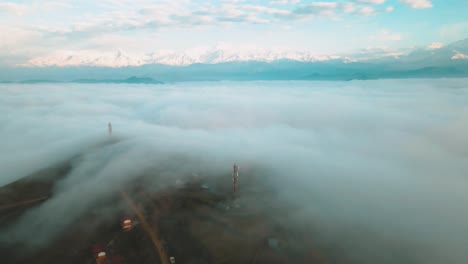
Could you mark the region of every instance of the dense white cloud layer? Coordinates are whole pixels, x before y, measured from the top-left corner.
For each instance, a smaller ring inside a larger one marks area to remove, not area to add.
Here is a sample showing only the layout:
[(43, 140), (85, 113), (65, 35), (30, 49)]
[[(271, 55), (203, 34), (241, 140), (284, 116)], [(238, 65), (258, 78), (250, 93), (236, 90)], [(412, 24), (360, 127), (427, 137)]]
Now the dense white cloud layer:
[[(36, 239), (67, 227), (67, 223), (105, 193), (114, 190), (148, 169), (162, 169), (170, 176), (203, 168), (222, 176), (234, 160), (244, 165), (253, 164), (268, 171), (263, 177), (265, 182), (279, 187), (278, 200), (295, 204), (298, 211), (286, 217), (317, 223), (323, 239), (344, 249), (346, 257), (359, 263), (384, 263), (405, 254), (414, 263), (467, 263), (465, 228), (468, 221), (468, 150), (468, 79), (440, 80), (392, 80), (340, 82), (226, 82), (170, 84), (160, 86), (144, 85), (88, 85), (66, 84), (28, 85), (2, 85), (0, 91), (0, 151), (1, 185), (80, 153), (106, 138), (108, 120), (113, 123), (115, 137), (122, 141), (85, 153), (74, 165), (74, 169), (55, 191), (53, 198), (23, 218), (8, 235), (19, 239), (23, 231)], [(347, 230), (357, 229), (370, 233), (380, 241), (396, 241), (396, 248), (379, 248), (379, 243), (366, 236), (352, 241), (346, 239)], [(188, 162), (180, 166), (167, 168), (175, 154), (188, 156)], [(54, 216), (58, 210), (70, 218), (61, 217), (58, 223)]]

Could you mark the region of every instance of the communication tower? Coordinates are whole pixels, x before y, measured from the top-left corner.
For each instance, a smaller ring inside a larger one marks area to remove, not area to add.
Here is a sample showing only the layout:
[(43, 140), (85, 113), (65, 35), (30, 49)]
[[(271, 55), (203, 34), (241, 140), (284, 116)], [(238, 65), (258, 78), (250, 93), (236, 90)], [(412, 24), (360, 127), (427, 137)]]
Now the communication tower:
[(238, 190), (238, 184), (239, 170), (239, 166), (235, 163), (234, 162), (232, 175), (233, 179), (233, 191), (234, 197), (237, 194)]

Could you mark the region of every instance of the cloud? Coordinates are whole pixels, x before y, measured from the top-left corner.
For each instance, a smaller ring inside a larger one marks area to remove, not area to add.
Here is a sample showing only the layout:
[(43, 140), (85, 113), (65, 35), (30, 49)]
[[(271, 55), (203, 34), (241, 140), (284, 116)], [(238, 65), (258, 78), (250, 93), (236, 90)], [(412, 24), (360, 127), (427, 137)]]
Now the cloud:
[(381, 4), (385, 3), (385, 0), (358, 0), (356, 1), (360, 3), (373, 4)]
[(105, 33), (113, 33), (121, 31), (132, 31), (150, 29), (156, 29), (164, 27), (189, 27), (206, 26), (213, 27), (230, 23), (266, 23), (270, 21), (272, 15), (285, 14), (290, 13), (285, 10), (256, 5), (227, 3), (219, 6), (194, 6), (190, 8), (176, 4), (166, 6), (156, 5), (148, 6), (141, 8), (135, 12), (109, 12), (93, 17), (87, 21), (75, 23), (68, 27), (63, 28), (37, 28), (53, 36), (67, 36), (71, 38), (87, 38)]
[(270, 1), (269, 4), (272, 5), (281, 5), (296, 4), (300, 3), (300, 0), (278, 0), (274, 1)]
[(374, 8), (367, 6), (363, 6), (365, 7), (361, 7), (358, 11), (358, 13), (362, 15), (367, 16), (373, 15), (377, 13), (377, 9), (376, 11)]
[(4, 37), (0, 38), (0, 65), (15, 65), (28, 59), (32, 57), (39, 56), (50, 51), (46, 47), (42, 47), (37, 45), (30, 46), (22, 43), (40, 43), (43, 39), (43, 35), (35, 30), (28, 28), (16, 27), (12, 26), (0, 25), (0, 31), (3, 35), (9, 37)]
[[(402, 49), (390, 48), (386, 46), (370, 46), (359, 50), (353, 53), (345, 54), (343, 56), (351, 58), (356, 61), (361, 61), (381, 59), (390, 58), (398, 58), (413, 51), (413, 49)], [(372, 37), (369, 39), (373, 39)]]
[[(131, 47), (120, 47), (138, 37), (143, 39), (140, 49), (148, 50), (154, 43), (166, 43), (165, 47), (161, 44), (158, 48), (168, 48), (189, 29), (206, 32), (208, 45), (213, 45), (217, 38), (224, 34), (216, 34), (227, 30), (240, 29), (247, 31), (260, 30), (263, 34), (280, 35), (279, 29), (289, 27), (299, 31), (306, 30), (298, 24), (305, 24), (312, 20), (320, 18), (324, 20), (352, 20), (356, 16), (368, 16), (392, 11), (394, 7), (386, 7), (379, 5), (383, 0), (341, 1), (277, 1), (269, 5), (265, 2), (257, 1), (252, 2), (244, 1), (177, 1), (161, 0), (155, 1), (143, 0), (131, 1), (127, 0), (115, 1), (105, 0), (96, 2), (85, 0), (75, 4), (68, 1), (55, 1), (46, 0), (42, 1), (0, 2), (0, 21), (4, 26), (28, 32), (32, 37), (21, 37), (17, 34), (8, 39), (0, 41), (11, 42), (16, 39), (15, 45), (0, 50), (1, 62), (13, 65), (25, 62), (24, 58), (29, 59), (43, 56), (58, 50), (85, 50), (101, 48), (104, 42), (110, 44), (105, 38), (114, 39), (116, 34), (122, 38), (127, 37), (127, 41), (111, 43), (111, 47), (102, 50), (122, 48), (128, 49)], [(170, 38), (152, 38), (144, 37), (165, 31), (171, 31)], [(289, 40), (277, 40), (282, 43)], [(248, 30), (246, 25), (252, 25)], [(205, 41), (199, 38), (198, 42)]]
[(443, 44), (441, 43), (432, 43), (426, 47), (429, 49), (439, 49), (443, 47)]
[(3, 13), (17, 15), (23, 15), (27, 13), (29, 9), (29, 7), (25, 5), (11, 2), (2, 2), (4, 3), (0, 3), (0, 14)]
[(0, 30), (4, 36), (9, 36), (0, 38), (0, 49), (5, 49), (14, 48), (14, 46), (18, 43), (28, 41), (30, 41), (38, 34), (34, 31), (16, 27), (12, 27), (1, 25), (0, 26)]
[(352, 3), (345, 3), (341, 6), (344, 13), (353, 13), (356, 9), (355, 5)]
[(289, 1), (287, 0), (279, 0), (275, 1), (270, 1), (269, 4), (272, 5), (285, 5), (289, 4)]
[(281, 17), (284, 17), (292, 19), (301, 19), (309, 17), (318, 16), (334, 16), (338, 6), (339, 5), (335, 2), (313, 2), (313, 3), (301, 5), (297, 7), (291, 12), (285, 15), (281, 15)]
[(337, 7), (337, 3), (335, 2), (314, 2), (308, 5), (309, 7), (324, 8), (335, 8)]
[[(334, 263), (428, 263), (467, 263), (466, 234), (462, 231), (468, 221), (467, 184), (466, 178), (468, 147), (467, 132), (468, 107), (459, 100), (468, 96), (465, 79), (429, 80), (418, 79), (339, 82), (219, 82), (172, 84), (157, 87), (145, 85), (83, 85), (70, 84), (4, 85), (0, 91), (0, 111), (9, 115), (0, 115), (0, 149), (1, 185), (57, 163), (74, 157), (71, 170), (55, 187), (51, 199), (31, 210), (6, 229), (0, 225), (0, 244), (20, 240), (26, 244), (45, 243), (73, 225), (74, 221), (121, 188), (140, 181), (142, 175), (150, 176), (147, 184), (154, 190), (164, 189), (193, 172), (220, 179), (228, 175), (233, 161), (241, 165), (241, 187), (251, 175), (246, 167), (254, 168), (259, 179), (248, 188), (272, 188), (271, 201), (258, 202), (259, 196), (245, 196), (246, 203), (255, 208), (268, 208), (270, 218), (284, 223), (288, 231), (304, 226), (305, 235), (313, 235), (316, 244), (330, 249)], [(106, 124), (113, 122), (115, 141), (108, 142)]]
[(444, 39), (448, 39), (454, 41), (454, 40), (458, 40), (462, 38), (466, 38), (468, 34), (468, 21), (456, 23), (452, 24), (444, 25), (440, 28), (440, 36)]
[(390, 31), (383, 29), (385, 30), (381, 30), (375, 35), (370, 37), (370, 39), (383, 42), (394, 41), (398, 41), (402, 40), (402, 35), (398, 33), (391, 33)]
[(428, 8), (432, 7), (432, 2), (429, 0), (401, 0), (399, 1), (413, 8), (418, 8), (416, 9), (423, 8)]
[[(351, 2), (346, 2), (348, 3), (343, 3), (339, 5), (339, 8), (346, 14), (353, 14), (357, 15), (366, 16), (375, 15), (384, 12), (389, 12), (393, 11), (393, 7), (391, 6), (388, 7), (384, 9), (382, 8), (376, 8), (372, 6), (353, 3)], [(376, 4), (380, 4), (377, 2), (373, 3)]]
[(21, 4), (13, 2), (0, 2), (0, 14), (4, 13), (5, 15), (23, 16), (28, 14), (49, 13), (62, 9), (67, 9), (72, 7), (72, 4), (62, 1), (50, 1), (46, 0), (27, 4), (26, 2)]

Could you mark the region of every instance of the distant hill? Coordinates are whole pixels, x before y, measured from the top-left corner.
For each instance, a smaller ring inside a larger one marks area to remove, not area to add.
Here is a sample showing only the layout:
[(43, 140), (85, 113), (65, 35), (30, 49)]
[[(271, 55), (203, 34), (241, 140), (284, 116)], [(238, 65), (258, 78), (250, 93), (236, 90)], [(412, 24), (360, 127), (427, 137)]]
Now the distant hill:
[[(407, 55), (385, 61), (391, 68), (395, 69), (406, 70), (429, 67), (439, 67), (462, 66), (466, 66), (468, 62), (468, 39), (464, 39), (438, 48), (422, 48), (416, 49)], [(382, 64), (383, 61), (376, 61)]]
[(136, 76), (125, 79), (101, 79), (103, 80), (97, 79), (79, 79), (71, 81), (71, 82), (78, 83), (119, 83), (138, 84), (163, 84), (164, 82), (150, 78), (147, 77), (145, 78), (134, 77)]
[(38, 79), (37, 80), (33, 79), (34, 80), (29, 80), (19, 81), (19, 83), (27, 84), (31, 84), (48, 83), (59, 83), (62, 81), (54, 80)]
[(307, 80), (359, 80), (386, 79), (418, 78), (459, 78), (468, 77), (468, 67), (459, 67), (453, 66), (451, 67), (425, 67), (412, 70), (377, 70), (373, 72), (352, 72), (345, 74), (346, 73), (326, 74), (322, 74), (316, 73), (304, 76), (302, 79)]
[[(395, 65), (391, 63), (368, 63), (359, 62), (345, 63), (337, 61), (318, 62), (312, 63), (282, 60), (274, 62), (232, 62), (216, 64), (195, 64), (188, 66), (146, 65), (134, 67), (113, 68), (103, 67), (65, 67), (43, 68), (30, 68), (26, 71), (21, 68), (0, 70), (0, 78), (5, 78), (5, 82), (30, 83), (52, 83), (56, 82), (75, 83), (96, 83), (161, 84), (165, 82), (208, 81), (230, 80), (235, 81), (262, 80), (362, 80), (388, 78), (449, 78), (468, 77), (468, 60), (457, 61), (449, 65), (430, 65), (423, 67), (410, 67), (406, 65)], [(23, 81), (22, 76), (31, 76), (37, 78)], [(124, 77), (127, 76), (136, 76), (142, 74), (149, 77)], [(163, 75), (163, 80), (155, 79)], [(9, 71), (8, 78), (4, 73)]]
[(150, 78), (146, 77), (141, 78), (139, 77), (131, 77), (126, 79), (78, 79), (70, 81), (51, 80), (45, 79), (37, 79), (18, 81), (0, 81), (0, 83), (16, 83), (29, 84), (52, 83), (87, 83), (91, 84), (104, 83), (120, 83), (125, 84), (123, 83), (132, 84), (163, 84), (164, 82)]

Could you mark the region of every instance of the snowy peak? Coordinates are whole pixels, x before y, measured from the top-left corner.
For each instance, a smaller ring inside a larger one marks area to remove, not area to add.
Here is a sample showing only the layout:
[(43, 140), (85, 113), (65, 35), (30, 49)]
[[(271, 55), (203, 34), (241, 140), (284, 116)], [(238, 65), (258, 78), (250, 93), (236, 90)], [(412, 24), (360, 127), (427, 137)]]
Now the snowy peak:
[(432, 44), (425, 48), (421, 48), (415, 49), (410, 53), (406, 56), (401, 57), (400, 62), (405, 63), (409, 65), (421, 67), (428, 66), (447, 66), (452, 64), (456, 61), (460, 62), (464, 60), (468, 59), (468, 43), (468, 39), (463, 40), (459, 41), (443, 46), (444, 45), (436, 45)]
[(137, 66), (148, 64), (159, 64), (175, 66), (185, 66), (198, 63), (203, 64), (213, 64), (229, 62), (243, 62), (250, 61), (271, 62), (281, 60), (289, 60), (303, 62), (314, 62), (335, 60), (343, 63), (360, 62), (381, 62), (389, 61), (407, 64), (411, 66), (448, 65), (455, 61), (459, 62), (468, 60), (468, 39), (445, 45), (438, 43), (433, 43), (426, 47), (407, 50), (397, 50), (377, 48), (370, 48), (352, 54), (332, 55), (318, 55), (310, 51), (304, 50), (282, 49), (261, 49), (254, 47), (241, 49), (236, 47), (221, 45), (210, 48), (201, 48), (185, 51), (163, 50), (147, 53), (127, 53), (121, 50), (114, 52), (101, 52), (92, 50), (76, 51), (61, 51), (45, 56), (32, 59), (20, 66), (37, 66), (41, 67), (52, 66), (91, 66), (114, 67)]
[(67, 51), (59, 52), (46, 56), (33, 59), (24, 64), (23, 66), (93, 66), (115, 67), (134, 66), (140, 66), (146, 64), (162, 64), (176, 66), (184, 66), (199, 63), (213, 64), (227, 62), (257, 61), (270, 62), (283, 59), (307, 62), (311, 62), (322, 61), (341, 58), (338, 56), (319, 56), (307, 51), (297, 51), (289, 49), (257, 49), (241, 51), (219, 48), (208, 50), (176, 51), (168, 50), (164, 50), (143, 54), (127, 54), (120, 50), (113, 53), (104, 53), (93, 51), (83, 51), (77, 52)]
[(450, 58), (453, 60), (468, 60), (468, 55), (466, 55), (457, 51), (454, 50), (454, 51), (456, 54)]
[(49, 66), (93, 66), (116, 67), (120, 67), (132, 65), (138, 66), (146, 63), (138, 57), (128, 55), (119, 50), (119, 51), (112, 53), (103, 54), (98, 52), (90, 51), (83, 51), (79, 53), (71, 52), (58, 52), (49, 56), (43, 57), (39, 57), (31, 60), (26, 63), (25, 66), (38, 66), (42, 67)]

